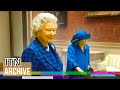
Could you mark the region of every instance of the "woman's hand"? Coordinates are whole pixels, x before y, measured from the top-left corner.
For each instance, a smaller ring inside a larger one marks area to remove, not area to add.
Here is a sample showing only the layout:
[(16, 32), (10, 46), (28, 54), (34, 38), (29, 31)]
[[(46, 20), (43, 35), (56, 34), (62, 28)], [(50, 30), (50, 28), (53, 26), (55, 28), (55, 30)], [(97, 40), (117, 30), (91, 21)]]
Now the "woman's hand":
[(79, 67), (74, 68), (79, 72), (85, 72)]
[(90, 68), (89, 66), (88, 71), (93, 72), (94, 72), (94, 70), (91, 66)]

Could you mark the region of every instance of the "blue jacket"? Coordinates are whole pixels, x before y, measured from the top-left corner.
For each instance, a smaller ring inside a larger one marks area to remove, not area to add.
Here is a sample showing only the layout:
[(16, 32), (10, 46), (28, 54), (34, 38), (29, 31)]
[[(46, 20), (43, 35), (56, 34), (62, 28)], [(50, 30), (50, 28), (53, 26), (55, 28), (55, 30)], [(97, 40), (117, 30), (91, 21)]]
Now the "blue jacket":
[(56, 53), (56, 49), (55, 46), (51, 43), (49, 43), (49, 46), (53, 53), (56, 59), (55, 59), (51, 56), (50, 55), (46, 49), (45, 46), (44, 46), (36, 39), (23, 51), (22, 56), (22, 62), (32, 62), (32, 71), (62, 71), (63, 69), (63, 65), (57, 52)]
[(87, 71), (88, 69), (88, 65), (90, 65), (90, 61), (89, 48), (88, 44), (85, 44), (84, 49), (84, 53), (78, 45), (70, 44), (67, 51), (67, 66), (66, 71), (74, 71), (72, 69), (76, 67), (77, 66), (79, 66), (83, 71)]

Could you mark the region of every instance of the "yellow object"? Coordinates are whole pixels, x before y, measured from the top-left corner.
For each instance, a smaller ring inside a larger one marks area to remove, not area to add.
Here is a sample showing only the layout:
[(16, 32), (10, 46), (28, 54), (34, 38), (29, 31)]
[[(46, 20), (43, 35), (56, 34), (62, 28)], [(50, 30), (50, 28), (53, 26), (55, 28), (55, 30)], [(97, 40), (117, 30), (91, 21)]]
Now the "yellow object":
[(102, 70), (111, 71), (115, 71), (120, 72), (120, 54), (107, 54), (105, 58), (102, 62), (98, 63), (97, 64), (97, 71)]

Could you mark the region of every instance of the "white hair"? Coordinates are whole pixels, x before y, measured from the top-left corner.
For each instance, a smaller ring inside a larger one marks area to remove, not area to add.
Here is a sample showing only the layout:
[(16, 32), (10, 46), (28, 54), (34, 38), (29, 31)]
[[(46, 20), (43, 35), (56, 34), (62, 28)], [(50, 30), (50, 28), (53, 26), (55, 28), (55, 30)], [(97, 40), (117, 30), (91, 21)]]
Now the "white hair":
[(39, 31), (45, 23), (50, 22), (55, 22), (56, 24), (56, 29), (57, 27), (57, 16), (56, 18), (53, 14), (49, 13), (42, 13), (38, 14), (33, 20), (32, 25), (32, 30), (37, 31)]

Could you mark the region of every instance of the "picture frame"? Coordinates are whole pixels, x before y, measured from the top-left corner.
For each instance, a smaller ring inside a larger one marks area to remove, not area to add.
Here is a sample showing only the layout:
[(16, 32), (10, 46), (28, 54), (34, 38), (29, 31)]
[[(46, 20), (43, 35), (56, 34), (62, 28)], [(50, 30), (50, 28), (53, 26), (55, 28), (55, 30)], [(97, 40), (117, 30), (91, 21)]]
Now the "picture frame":
[(58, 18), (58, 25), (61, 26), (66, 26), (67, 24), (67, 11), (46, 11), (53, 14)]
[(97, 17), (110, 16), (115, 16), (120, 15), (120, 11), (86, 11), (85, 13), (86, 17)]

